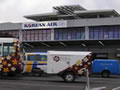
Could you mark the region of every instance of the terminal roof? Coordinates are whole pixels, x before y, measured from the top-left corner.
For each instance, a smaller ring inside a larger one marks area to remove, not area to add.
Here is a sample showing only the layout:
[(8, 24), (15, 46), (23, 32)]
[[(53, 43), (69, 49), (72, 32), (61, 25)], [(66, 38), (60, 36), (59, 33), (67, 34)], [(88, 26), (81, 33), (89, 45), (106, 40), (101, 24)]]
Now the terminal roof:
[(116, 17), (120, 16), (119, 13), (117, 13), (114, 9), (104, 10), (87, 10), (79, 5), (67, 5), (63, 6), (59, 6), (53, 7), (54, 12), (41, 14), (37, 14), (24, 16), (25, 18), (30, 19), (37, 21), (43, 21), (58, 20), (66, 20), (75, 19), (90, 18), (100, 18), (105, 17), (109, 17), (113, 16), (111, 17)]

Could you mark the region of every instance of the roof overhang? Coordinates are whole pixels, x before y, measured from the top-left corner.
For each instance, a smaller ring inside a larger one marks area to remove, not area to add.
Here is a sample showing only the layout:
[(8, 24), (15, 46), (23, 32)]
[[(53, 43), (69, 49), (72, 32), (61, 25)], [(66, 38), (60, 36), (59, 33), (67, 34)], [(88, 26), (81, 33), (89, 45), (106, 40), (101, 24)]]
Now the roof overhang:
[(78, 11), (74, 11), (74, 13), (80, 15), (78, 16), (91, 15), (99, 15), (97, 14), (103, 15), (107, 15), (120, 16), (120, 14), (113, 9), (108, 9), (110, 10), (90, 10)]
[(77, 46), (82, 47), (87, 47), (85, 48), (90, 47), (96, 47), (94, 46), (99, 47), (105, 47), (109, 46), (116, 45), (120, 46), (120, 39), (115, 39), (117, 40), (76, 40), (62, 41), (43, 41), (45, 42), (41, 41), (37, 42), (38, 41), (34, 42), (24, 42), (22, 43), (27, 43), (35, 47), (39, 47), (37, 46), (42, 47), (43, 47), (43, 46), (48, 48), (57, 47), (55, 46), (60, 47), (66, 47), (64, 48), (71, 47), (77, 47), (75, 46), (79, 47)]

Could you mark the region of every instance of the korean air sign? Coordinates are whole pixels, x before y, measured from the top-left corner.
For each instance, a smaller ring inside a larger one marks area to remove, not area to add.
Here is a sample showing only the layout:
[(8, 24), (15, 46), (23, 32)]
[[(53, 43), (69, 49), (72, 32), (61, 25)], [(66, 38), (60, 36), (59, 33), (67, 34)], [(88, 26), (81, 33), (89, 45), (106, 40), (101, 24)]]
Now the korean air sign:
[(55, 21), (41, 22), (37, 22), (33, 23), (35, 22), (31, 23), (23, 23), (22, 25), (22, 29), (40, 29), (44, 28), (42, 29), (47, 28), (58, 28), (67, 27), (67, 21), (62, 20), (60, 21)]

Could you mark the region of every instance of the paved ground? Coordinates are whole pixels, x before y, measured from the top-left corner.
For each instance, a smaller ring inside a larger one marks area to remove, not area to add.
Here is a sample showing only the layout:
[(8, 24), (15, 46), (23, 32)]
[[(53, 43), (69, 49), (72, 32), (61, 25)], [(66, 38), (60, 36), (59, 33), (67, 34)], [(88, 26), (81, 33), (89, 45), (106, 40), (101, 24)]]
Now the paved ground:
[[(18, 80), (4, 79), (0, 79), (0, 90), (84, 90), (84, 89), (86, 85), (86, 78), (84, 77), (81, 78), (76, 80), (74, 83), (64, 83), (62, 79), (60, 77), (54, 76), (45, 76), (39, 77), (25, 76)], [(102, 78), (99, 76), (95, 76), (93, 77), (94, 76), (90, 77), (90, 85), (92, 88), (95, 87), (102, 87), (104, 86), (108, 88), (104, 90), (112, 90), (114, 88), (120, 87), (120, 76), (113, 76), (110, 78)], [(119, 88), (118, 90), (120, 90)]]

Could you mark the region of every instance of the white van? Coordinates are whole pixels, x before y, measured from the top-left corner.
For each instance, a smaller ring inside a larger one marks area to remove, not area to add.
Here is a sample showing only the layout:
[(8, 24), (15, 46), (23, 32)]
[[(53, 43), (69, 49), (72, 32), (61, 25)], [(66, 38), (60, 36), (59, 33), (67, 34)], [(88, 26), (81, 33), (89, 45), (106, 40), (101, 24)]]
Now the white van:
[(70, 82), (71, 82), (75, 80), (77, 78), (75, 77), (84, 74), (85, 70), (88, 69), (90, 74), (91, 69), (92, 53), (90, 52), (85, 52), (81, 51), (83, 52), (75, 51), (48, 51), (47, 68), (47, 74), (57, 74), (63, 78), (65, 80), (63, 81)]

